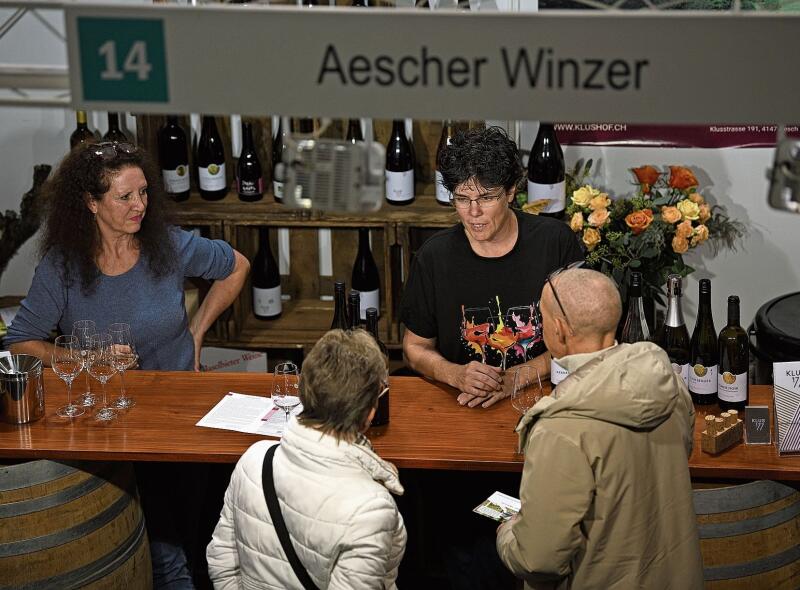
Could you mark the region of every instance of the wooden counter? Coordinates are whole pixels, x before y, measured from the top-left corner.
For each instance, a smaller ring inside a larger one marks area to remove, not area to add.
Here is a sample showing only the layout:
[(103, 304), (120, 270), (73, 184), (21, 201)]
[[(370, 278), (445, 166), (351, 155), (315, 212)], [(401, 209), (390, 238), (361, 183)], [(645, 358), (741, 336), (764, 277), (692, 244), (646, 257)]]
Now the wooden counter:
[[(29, 425), (0, 424), (0, 457), (20, 459), (44, 458), (57, 459), (215, 462), (236, 462), (245, 449), (262, 437), (229, 431), (197, 427), (196, 423), (229, 391), (267, 395), (271, 379), (269, 374), (239, 373), (131, 372), (126, 376), (129, 392), (137, 401), (137, 406), (110, 423), (100, 423), (85, 415), (71, 421), (54, 416), (56, 408), (65, 402), (65, 385), (48, 369), (46, 373), (46, 416)], [(412, 377), (392, 377), (391, 382), (391, 421), (388, 426), (370, 430), (369, 435), (378, 453), (401, 468), (495, 471), (521, 471), (522, 457), (515, 454), (517, 414), (507, 399), (488, 409), (471, 409), (459, 406), (451, 389)], [(695, 449), (689, 463), (693, 477), (714, 478), (800, 480), (800, 457), (779, 458), (774, 446), (749, 446), (739, 444), (715, 458), (700, 451), (699, 430), (695, 429)], [(771, 387), (755, 386), (751, 392), (751, 404), (771, 406)], [(116, 376), (109, 384), (109, 394), (116, 396), (120, 382)], [(702, 423), (705, 411), (699, 410), (696, 423)]]

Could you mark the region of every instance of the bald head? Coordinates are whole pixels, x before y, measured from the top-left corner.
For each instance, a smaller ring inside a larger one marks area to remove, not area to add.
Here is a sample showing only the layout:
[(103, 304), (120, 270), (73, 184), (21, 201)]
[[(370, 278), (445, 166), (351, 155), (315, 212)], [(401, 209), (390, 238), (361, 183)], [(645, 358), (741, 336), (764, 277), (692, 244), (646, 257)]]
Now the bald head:
[[(605, 275), (597, 271), (581, 268), (565, 270), (553, 279), (553, 283), (576, 337), (596, 337), (615, 333), (621, 314), (621, 301), (618, 289), (613, 281)], [(546, 307), (549, 314), (563, 316), (550, 288), (545, 288), (542, 299), (542, 305)]]

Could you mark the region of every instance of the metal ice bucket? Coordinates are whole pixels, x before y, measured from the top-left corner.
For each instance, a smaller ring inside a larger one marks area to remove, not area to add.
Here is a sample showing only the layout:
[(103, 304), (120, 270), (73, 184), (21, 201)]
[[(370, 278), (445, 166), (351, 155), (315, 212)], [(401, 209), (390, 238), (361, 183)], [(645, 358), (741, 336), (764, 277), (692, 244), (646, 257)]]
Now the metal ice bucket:
[(44, 397), (44, 388), (42, 376), (42, 363), (40, 359), (31, 355), (20, 354), (0, 358), (0, 421), (16, 424), (28, 423), (43, 417), (45, 408)]

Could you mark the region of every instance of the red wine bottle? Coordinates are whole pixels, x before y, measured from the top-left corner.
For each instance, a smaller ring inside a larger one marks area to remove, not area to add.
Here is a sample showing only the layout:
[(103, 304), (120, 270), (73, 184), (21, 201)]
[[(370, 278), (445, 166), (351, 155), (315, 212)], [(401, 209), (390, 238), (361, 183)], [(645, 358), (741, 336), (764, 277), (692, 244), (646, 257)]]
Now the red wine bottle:
[(407, 205), (412, 203), (415, 197), (414, 188), (414, 161), (412, 148), (405, 131), (405, 124), (403, 120), (394, 120), (391, 134), (386, 151), (386, 164), (385, 168), (386, 180), (386, 200), (393, 205)]
[(263, 193), (262, 167), (255, 149), (252, 134), (252, 126), (250, 122), (242, 122), (242, 150), (237, 165), (237, 190), (240, 200), (247, 202), (254, 202), (262, 199)]
[(719, 357), (718, 340), (718, 335), (714, 326), (711, 303), (711, 280), (702, 278), (699, 282), (699, 303), (697, 321), (690, 342), (690, 359), (688, 385), (694, 403), (702, 405), (713, 404), (717, 402), (717, 377)]
[(357, 329), (361, 327), (360, 314), (360, 295), (358, 291), (351, 290), (348, 296), (348, 309), (349, 329)]
[(622, 330), (620, 341), (624, 343), (632, 343), (650, 340), (650, 331), (644, 315), (644, 308), (642, 294), (642, 276), (640, 272), (632, 272), (630, 284), (628, 290), (628, 308), (627, 315)]
[(83, 143), (93, 143), (96, 139), (94, 133), (89, 129), (87, 121), (87, 112), (78, 110), (80, 111), (76, 111), (76, 118), (77, 124), (75, 129), (70, 136), (70, 150)]
[(443, 149), (451, 144), (455, 129), (453, 121), (448, 120), (444, 122), (437, 150), (436, 157), (435, 184), (436, 196), (436, 200), (438, 204), (447, 206), (451, 205), (452, 194), (444, 187), (443, 182), (442, 175), (440, 171), (440, 160)]
[(122, 143), (130, 143), (131, 141), (125, 133), (120, 129), (118, 113), (112, 112), (107, 113), (108, 121), (108, 128), (106, 133), (102, 138), (104, 141), (108, 141)]
[(158, 132), (158, 140), (159, 159), (165, 191), (176, 201), (186, 201), (190, 195), (190, 184), (188, 146), (186, 134), (179, 125), (175, 115), (168, 115), (165, 123)]
[(283, 162), (283, 156), (286, 149), (283, 122), (283, 117), (278, 117), (278, 125), (277, 132), (273, 140), (272, 153), (273, 175), (273, 196), (275, 201), (279, 203), (283, 203), (283, 197), (284, 183), (282, 178), (279, 179), (276, 173), (277, 166)]
[[(378, 309), (371, 307), (366, 310), (366, 329), (373, 337), (382, 353), (388, 369), (388, 351), (385, 345), (380, 339), (378, 329)], [(382, 426), (389, 423), (389, 393), (388, 391), (379, 397), (376, 411), (370, 426)]]
[(352, 289), (360, 293), (360, 311), (359, 316), (362, 321), (366, 319), (366, 309), (371, 308), (380, 309), (380, 282), (378, 270), (370, 249), (369, 238), (369, 228), (359, 228), (359, 243), (357, 255), (352, 269), (351, 282)]
[(346, 288), (344, 281), (336, 281), (334, 285), (334, 314), (331, 326), (331, 330), (336, 329), (347, 330), (350, 326), (347, 310)]
[(565, 210), (565, 166), (562, 148), (558, 142), (553, 125), (549, 123), (541, 123), (530, 154), (528, 165), (528, 203), (544, 199), (549, 201), (540, 214), (541, 215), (563, 219)]
[(259, 249), (253, 262), (251, 271), (252, 281), (252, 288), (253, 310), (255, 317), (262, 320), (268, 320), (278, 318), (282, 311), (281, 288), (279, 268), (272, 254), (269, 239), (269, 229), (263, 225), (259, 230)]

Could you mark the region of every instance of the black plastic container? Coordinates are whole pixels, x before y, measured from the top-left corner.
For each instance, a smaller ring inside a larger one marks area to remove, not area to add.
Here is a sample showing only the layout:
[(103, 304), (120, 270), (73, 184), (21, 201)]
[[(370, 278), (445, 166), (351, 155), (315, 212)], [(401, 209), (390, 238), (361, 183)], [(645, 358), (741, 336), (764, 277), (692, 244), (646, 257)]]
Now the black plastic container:
[(800, 292), (780, 296), (766, 303), (760, 307), (748, 331), (752, 356), (752, 364), (754, 365), (753, 380), (755, 384), (773, 384), (772, 362), (800, 361)]

